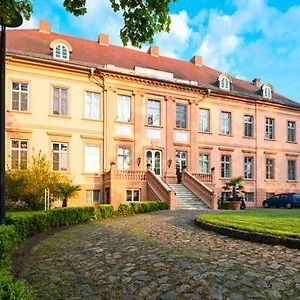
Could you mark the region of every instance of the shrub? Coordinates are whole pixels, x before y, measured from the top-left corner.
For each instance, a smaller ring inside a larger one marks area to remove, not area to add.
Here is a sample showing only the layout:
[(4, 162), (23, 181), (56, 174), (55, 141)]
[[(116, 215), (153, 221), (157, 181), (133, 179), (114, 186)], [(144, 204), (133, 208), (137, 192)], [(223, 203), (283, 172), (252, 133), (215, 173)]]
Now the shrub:
[(130, 205), (124, 204), (120, 204), (117, 210), (116, 212), (115, 210), (115, 214), (121, 216), (125, 216), (134, 214), (134, 211), (132, 206)]
[(34, 292), (30, 289), (26, 287), (23, 281), (18, 281), (14, 282), (13, 278), (10, 272), (6, 270), (0, 270), (0, 299), (9, 300), (32, 300), (36, 299)]
[(98, 210), (99, 208), (99, 211), (100, 217), (105, 218), (112, 217), (114, 213), (114, 209), (112, 205), (108, 204), (100, 204)]

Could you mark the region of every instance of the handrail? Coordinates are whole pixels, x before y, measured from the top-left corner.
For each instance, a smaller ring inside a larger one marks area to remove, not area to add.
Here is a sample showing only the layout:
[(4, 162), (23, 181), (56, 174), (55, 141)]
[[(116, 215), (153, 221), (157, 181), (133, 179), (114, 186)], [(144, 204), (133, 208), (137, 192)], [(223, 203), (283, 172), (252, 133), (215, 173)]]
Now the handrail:
[(182, 183), (189, 189), (199, 198), (210, 208), (212, 209), (216, 209), (218, 208), (218, 204), (217, 195), (213, 190), (208, 187), (192, 174), (185, 170), (182, 175)]
[(176, 200), (175, 196), (175, 192), (164, 182), (160, 176), (155, 175), (153, 171), (151, 170), (147, 170), (146, 175), (146, 177), (148, 188), (150, 188), (152, 193), (157, 197), (157, 199), (168, 203), (168, 206), (170, 210), (175, 209)]

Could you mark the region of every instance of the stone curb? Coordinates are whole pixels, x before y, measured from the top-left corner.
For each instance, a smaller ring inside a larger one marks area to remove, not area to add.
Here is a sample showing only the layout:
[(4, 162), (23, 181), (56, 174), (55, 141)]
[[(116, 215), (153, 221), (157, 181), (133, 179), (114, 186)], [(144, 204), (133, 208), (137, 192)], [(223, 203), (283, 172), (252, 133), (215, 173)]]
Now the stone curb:
[(296, 249), (300, 249), (300, 239), (287, 237), (283, 237), (265, 234), (259, 233), (250, 232), (238, 229), (231, 228), (227, 227), (223, 227), (198, 220), (199, 219), (195, 218), (195, 224), (200, 227), (207, 230), (213, 231), (217, 233), (238, 239), (244, 240), (252, 242), (268, 244), (275, 245), (282, 245), (291, 248)]

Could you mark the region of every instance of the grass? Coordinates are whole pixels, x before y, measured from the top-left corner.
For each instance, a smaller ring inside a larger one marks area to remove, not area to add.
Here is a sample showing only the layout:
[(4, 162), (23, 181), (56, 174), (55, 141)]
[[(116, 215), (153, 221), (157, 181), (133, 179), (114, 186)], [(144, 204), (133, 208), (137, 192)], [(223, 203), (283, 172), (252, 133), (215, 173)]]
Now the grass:
[(202, 221), (220, 226), (239, 229), (247, 231), (282, 236), (293, 237), (300, 238), (300, 210), (274, 209), (260, 209), (258, 210), (253, 210), (233, 212), (208, 213), (199, 215), (198, 219)]

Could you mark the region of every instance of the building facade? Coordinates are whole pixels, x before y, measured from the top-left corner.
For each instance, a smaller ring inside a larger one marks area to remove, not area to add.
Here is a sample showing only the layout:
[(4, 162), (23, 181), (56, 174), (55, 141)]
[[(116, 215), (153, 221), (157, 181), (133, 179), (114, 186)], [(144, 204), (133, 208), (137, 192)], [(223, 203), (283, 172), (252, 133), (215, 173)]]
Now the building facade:
[[(259, 78), (249, 82), (235, 78), (203, 65), (201, 57), (196, 56), (189, 62), (159, 56), (159, 48), (152, 45), (147, 53), (111, 45), (107, 35), (100, 34), (98, 41), (91, 41), (51, 32), (50, 23), (42, 21), (38, 30), (8, 30), (7, 75), (7, 86), (6, 155), (8, 166), (16, 168), (26, 165), (33, 153), (40, 150), (48, 156), (52, 163), (53, 170), (65, 173), (83, 188), (76, 199), (70, 201), (70, 205), (93, 205), (100, 202), (117, 204), (132, 201), (159, 199), (165, 201), (174, 201), (174, 195), (166, 183), (176, 183), (178, 173), (186, 169), (184, 184), (205, 198), (226, 197), (222, 190), (225, 181), (236, 176), (244, 176), (245, 197), (249, 207), (261, 206), (262, 200), (272, 193), (300, 191), (299, 149), (300, 104), (275, 93), (272, 84), (261, 84)], [(206, 200), (209, 207), (214, 205)]]

